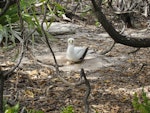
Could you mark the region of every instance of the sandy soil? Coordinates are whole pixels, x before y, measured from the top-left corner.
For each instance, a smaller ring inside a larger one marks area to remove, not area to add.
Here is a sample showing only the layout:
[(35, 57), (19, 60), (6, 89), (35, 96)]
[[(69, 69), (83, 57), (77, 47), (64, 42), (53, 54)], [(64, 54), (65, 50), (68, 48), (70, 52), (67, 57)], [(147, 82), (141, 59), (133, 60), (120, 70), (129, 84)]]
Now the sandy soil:
[[(96, 113), (96, 111), (99, 113), (133, 113), (132, 101), (134, 92), (140, 93), (143, 86), (144, 86), (148, 96), (149, 96), (150, 78), (149, 67), (150, 58), (150, 53), (149, 48), (142, 48), (134, 54), (127, 54), (130, 52), (135, 50), (137, 48), (128, 47), (123, 45), (117, 44), (115, 46), (110, 52), (105, 55), (100, 55), (101, 52), (106, 50), (113, 42), (113, 41), (104, 31), (99, 29), (92, 26), (85, 27), (78, 29), (76, 34), (55, 36), (53, 39), (50, 39), (51, 45), (57, 57), (62, 55), (62, 57), (58, 59), (58, 63), (62, 64), (61, 71), (62, 77), (71, 82), (78, 81), (79, 77), (80, 65), (79, 63), (76, 69), (76, 65), (71, 65), (74, 70), (70, 69), (69, 66), (66, 69), (62, 68), (65, 64), (66, 61), (64, 55), (66, 51), (67, 45), (67, 39), (71, 37), (75, 38), (78, 46), (89, 46), (91, 53), (87, 54), (86, 59), (87, 63), (89, 61), (88, 57), (92, 56), (94, 63), (89, 66), (83, 65), (82, 66), (85, 70), (86, 74), (91, 86), (91, 93), (88, 100), (90, 105), (90, 113)], [(62, 108), (68, 105), (72, 105), (75, 110), (75, 113), (84, 113), (84, 108), (83, 99), (86, 89), (84, 85), (76, 87), (72, 87), (68, 86), (56, 77), (56, 74), (53, 66), (51, 65), (53, 62), (52, 56), (48, 48), (45, 43), (41, 42), (36, 42), (33, 49), (31, 45), (28, 47), (32, 48), (32, 53), (31, 51), (27, 51), (20, 67), (11, 78), (8, 79), (5, 83), (4, 97), (11, 103), (14, 104), (19, 101), (21, 108), (25, 107), (29, 109), (38, 109), (42, 110), (46, 113), (60, 113)], [(13, 61), (17, 52), (17, 47), (9, 50), (0, 50), (0, 61), (5, 69), (10, 67), (13, 65)], [(101, 64), (95, 64), (95, 60)], [(42, 63), (37, 61), (38, 58)], [(91, 69), (90, 66), (93, 66)], [(35, 55), (35, 57), (32, 56)]]

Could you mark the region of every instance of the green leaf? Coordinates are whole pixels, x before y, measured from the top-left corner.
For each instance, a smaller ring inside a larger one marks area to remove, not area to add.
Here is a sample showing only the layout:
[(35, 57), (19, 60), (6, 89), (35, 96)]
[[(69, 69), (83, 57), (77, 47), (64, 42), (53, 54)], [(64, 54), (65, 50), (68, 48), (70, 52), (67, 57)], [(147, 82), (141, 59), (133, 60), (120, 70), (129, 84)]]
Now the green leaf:
[(31, 25), (29, 26), (33, 27), (35, 26), (35, 21), (33, 21), (33, 16), (30, 15), (25, 13), (26, 14), (22, 14), (23, 20), (29, 24), (27, 25)]
[(57, 10), (62, 11), (64, 11), (66, 9), (58, 3), (56, 2), (52, 3), (55, 5)]
[(18, 113), (19, 111), (19, 103), (16, 104), (16, 105), (12, 107), (12, 109), (13, 113)]
[(148, 97), (147, 97), (145, 92), (144, 91), (143, 89), (142, 91), (142, 98), (144, 102), (144, 104), (146, 104), (147, 106), (148, 102)]
[(132, 103), (133, 106), (135, 110), (138, 110), (140, 105), (139, 102), (137, 95), (137, 93), (135, 93), (134, 96)]
[(145, 107), (145, 106), (141, 104), (139, 108), (140, 113), (149, 113), (148, 109), (147, 111)]
[(62, 113), (74, 113), (74, 111), (73, 107), (69, 105), (69, 106), (63, 108), (61, 112)]

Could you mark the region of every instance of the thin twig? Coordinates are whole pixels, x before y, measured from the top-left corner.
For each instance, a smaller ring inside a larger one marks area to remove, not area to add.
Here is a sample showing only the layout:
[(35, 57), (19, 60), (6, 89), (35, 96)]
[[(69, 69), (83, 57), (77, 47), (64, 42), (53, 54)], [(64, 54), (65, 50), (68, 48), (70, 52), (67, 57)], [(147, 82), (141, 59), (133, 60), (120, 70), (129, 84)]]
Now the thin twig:
[[(23, 58), (24, 52), (25, 52), (24, 49), (24, 40), (23, 40), (19, 43), (21, 43), (21, 53), (20, 53), (18, 61), (15, 66), (11, 69), (7, 71), (3, 74), (4, 78), (7, 79), (14, 71), (20, 64)], [(20, 22), (21, 28), (20, 27), (21, 31), (21, 38), (24, 39), (24, 29), (23, 20), (21, 14), (20, 4), (20, 0), (17, 0), (18, 12), (18, 14)]]
[(25, 109), (27, 108), (23, 107), (20, 112), (21, 113), (25, 113), (26, 110)]
[[(84, 99), (83, 99), (85, 106), (85, 113), (89, 113), (89, 104), (87, 100), (89, 96), (91, 89), (89, 81), (87, 80), (83, 69), (81, 69), (80, 74), (80, 80), (76, 83), (71, 83), (66, 80), (63, 78), (62, 79), (61, 73), (60, 73), (58, 64), (54, 53), (48, 40), (48, 38), (47, 34), (44, 29), (43, 25), (46, 18), (47, 4), (49, 1), (49, 0), (44, 4), (44, 15), (43, 20), (41, 24), (41, 31), (46, 40), (46, 42), (49, 48), (51, 53), (52, 53), (53, 57), (55, 63), (56, 75), (60, 80), (69, 86), (78, 86), (82, 84), (85, 84), (87, 87)], [(46, 91), (46, 93), (47, 95), (50, 88), (49, 86)], [(83, 76), (84, 80), (83, 82), (82, 78)]]
[(115, 40), (112, 45), (113, 46), (111, 46), (106, 50), (100, 53), (102, 55), (104, 55), (112, 50), (116, 43)]
[(122, 20), (123, 27), (121, 31), (120, 30), (120, 34), (123, 34), (125, 30), (126, 27), (123, 21)]
[(84, 74), (84, 69), (81, 69), (80, 74), (82, 76), (83, 76), (85, 82), (84, 82), (86, 86), (86, 91), (83, 101), (84, 101), (85, 109), (85, 113), (89, 113), (89, 105), (88, 98), (90, 94), (91, 90), (91, 87), (89, 82), (87, 78), (86, 77), (85, 72)]
[[(51, 66), (55, 67), (55, 64), (54, 63), (50, 63), (44, 62), (40, 60), (37, 58), (36, 57), (34, 53), (31, 49), (32, 48), (28, 47), (29, 55), (29, 59), (35, 60), (33, 61), (35, 62), (42, 66), (47, 67)], [(64, 65), (58, 65), (58, 67), (62, 67)]]
[(59, 71), (58, 66), (58, 64), (54, 53), (52, 49), (50, 44), (49, 43), (47, 34), (45, 30), (44, 29), (44, 25), (43, 25), (46, 19), (47, 5), (47, 3), (50, 1), (48, 0), (47, 1), (44, 5), (44, 12), (43, 19), (41, 25), (41, 31), (46, 40), (46, 42), (50, 50), (50, 52), (51, 52), (55, 63), (56, 71)]
[(43, 19), (41, 25), (41, 30), (42, 34), (45, 38), (46, 40), (46, 42), (50, 50), (50, 52), (51, 52), (55, 63), (56, 75), (61, 81), (70, 86), (76, 86), (74, 85), (79, 84), (82, 82), (75, 83), (71, 83), (66, 80), (63, 78), (62, 77), (60, 73), (58, 64), (54, 53), (48, 40), (48, 37), (46, 31), (44, 29), (43, 25), (46, 18), (47, 4), (49, 1), (49, 0), (44, 4), (44, 12)]
[(5, 72), (3, 75), (6, 81), (7, 78), (8, 80), (8, 78), (17, 68), (20, 64), (23, 58), (24, 53), (25, 51), (24, 50), (24, 46), (22, 44), (21, 47), (22, 45), (21, 49), (21, 53), (20, 53), (18, 61), (15, 66), (11, 69)]
[(81, 84), (81, 82), (75, 83), (71, 83), (66, 80), (63, 78), (62, 77), (60, 73), (58, 64), (54, 53), (48, 40), (48, 37), (46, 31), (44, 29), (43, 25), (46, 18), (47, 4), (49, 1), (49, 0), (44, 4), (44, 12), (43, 19), (41, 25), (41, 30), (43, 31), (41, 31), (46, 40), (46, 42), (50, 50), (50, 52), (51, 52), (55, 63), (56, 75), (61, 81), (70, 86), (75, 86), (79, 84)]
[[(9, 77), (9, 74), (10, 76), (19, 65), (20, 64), (23, 57), (24, 51), (24, 41), (22, 40), (23, 41), (19, 40), (22, 41), (20, 43), (22, 44), (21, 53), (19, 59), (17, 63), (14, 67), (11, 68), (13, 69), (2, 71), (0, 69), (0, 113), (3, 113), (3, 92), (4, 80), (8, 79), (6, 78)], [(23, 30), (24, 32), (23, 28), (24, 29), (22, 16), (21, 15), (20, 2), (21, 1), (17, 0), (18, 12), (19, 17), (21, 26), (21, 35), (22, 39), (24, 39), (24, 35)], [(6, 1), (8, 2), (9, 0)]]
[(136, 50), (134, 50), (128, 53), (129, 54), (133, 54), (140, 50), (140, 48), (136, 48)]
[(138, 71), (134, 73), (135, 76), (134, 77), (139, 75), (139, 74), (146, 65), (147, 67), (147, 64), (142, 64)]

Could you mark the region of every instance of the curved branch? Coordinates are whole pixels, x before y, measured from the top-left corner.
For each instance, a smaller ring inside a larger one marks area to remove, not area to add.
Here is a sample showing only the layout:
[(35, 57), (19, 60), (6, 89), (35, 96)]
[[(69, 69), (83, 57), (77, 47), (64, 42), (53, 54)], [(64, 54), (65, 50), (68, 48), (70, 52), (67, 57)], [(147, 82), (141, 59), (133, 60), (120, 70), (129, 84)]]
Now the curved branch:
[(102, 11), (101, 7), (101, 3), (98, 3), (103, 1), (101, 0), (91, 0), (92, 3), (94, 8), (95, 14), (98, 19), (98, 20), (102, 25), (106, 31), (116, 43), (118, 43), (129, 46), (134, 47), (150, 47), (150, 39), (149, 37), (145, 38), (141, 37), (140, 38), (134, 37), (122, 36), (124, 35), (119, 34), (119, 32), (117, 32), (114, 28), (111, 23), (109, 23)]
[(24, 49), (24, 26), (22, 17), (20, 7), (20, 0), (17, 0), (18, 14), (20, 22), (21, 29), (20, 27), (21, 31), (21, 39), (23, 40), (20, 40), (21, 46), (21, 51), (18, 61), (15, 66), (11, 69), (7, 71), (3, 74), (3, 75), (6, 80), (9, 76), (10, 75), (11, 75), (20, 64), (23, 58), (24, 52), (25, 52)]
[[(84, 69), (81, 69), (80, 74), (80, 80), (78, 82), (74, 83), (69, 82), (62, 77), (60, 71), (59, 72), (59, 67), (57, 61), (57, 60), (54, 53), (52, 48), (51, 47), (50, 43), (49, 43), (47, 34), (45, 30), (44, 29), (43, 25), (46, 18), (47, 4), (49, 1), (50, 0), (46, 0), (48, 1), (44, 4), (44, 13), (43, 17), (44, 15), (41, 25), (41, 31), (43, 36), (45, 37), (46, 41), (47, 44), (50, 50), (50, 52), (51, 52), (55, 63), (56, 75), (61, 81), (70, 86), (75, 86), (73, 87), (78, 86), (84, 84), (85, 84), (87, 88), (86, 87), (86, 92), (83, 100), (85, 105), (85, 113), (89, 113), (89, 107), (88, 98), (90, 94), (91, 89), (89, 81), (88, 81), (84, 72)], [(49, 86), (47, 90), (46, 89), (46, 94), (48, 94)], [(81, 79), (84, 78), (84, 80)]]
[(116, 43), (115, 40), (112, 45), (107, 49), (106, 50), (101, 52), (101, 53), (99, 54), (104, 55), (112, 50)]

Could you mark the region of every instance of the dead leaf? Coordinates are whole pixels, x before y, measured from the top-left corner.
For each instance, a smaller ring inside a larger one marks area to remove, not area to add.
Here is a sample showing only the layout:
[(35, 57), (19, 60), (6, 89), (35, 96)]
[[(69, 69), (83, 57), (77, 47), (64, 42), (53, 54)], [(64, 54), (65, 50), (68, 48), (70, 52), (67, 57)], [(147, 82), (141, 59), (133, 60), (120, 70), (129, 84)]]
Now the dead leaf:
[(108, 80), (103, 81), (106, 83), (110, 83), (112, 81)]
[(120, 107), (116, 105), (117, 106), (113, 106), (111, 110), (111, 113), (118, 113), (120, 108)]
[(7, 61), (6, 64), (9, 66), (13, 66), (14, 64), (14, 62)]
[(132, 63), (134, 61), (132, 59), (128, 59), (127, 61), (128, 63)]
[(29, 90), (25, 90), (25, 94), (27, 97), (34, 98), (34, 93)]
[(39, 74), (43, 77), (47, 77), (49, 75), (47, 73), (40, 71)]
[(29, 74), (30, 75), (38, 75), (38, 71), (36, 70), (32, 70), (34, 71), (30, 71)]
[(80, 78), (80, 74), (77, 73), (73, 75), (75, 78)]

